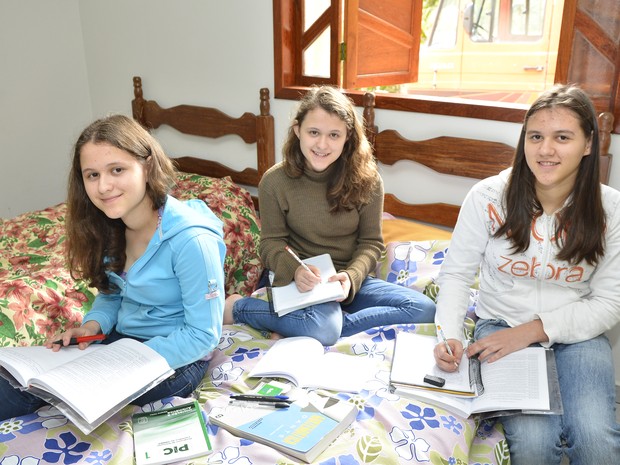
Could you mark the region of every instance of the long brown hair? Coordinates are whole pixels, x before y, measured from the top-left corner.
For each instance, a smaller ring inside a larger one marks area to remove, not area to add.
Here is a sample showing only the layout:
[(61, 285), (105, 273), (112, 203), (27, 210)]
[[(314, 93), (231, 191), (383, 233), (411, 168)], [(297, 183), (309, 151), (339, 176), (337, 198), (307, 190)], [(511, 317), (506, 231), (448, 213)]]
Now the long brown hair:
[(113, 290), (105, 272), (109, 270), (118, 272), (123, 270), (126, 258), (125, 251), (125, 225), (121, 219), (110, 219), (92, 203), (86, 192), (82, 171), (80, 154), (85, 143), (107, 144), (127, 152), (143, 164), (150, 158), (147, 174), (146, 192), (155, 210), (164, 205), (168, 193), (176, 180), (176, 173), (173, 163), (165, 154), (159, 143), (141, 126), (134, 120), (123, 115), (112, 115), (95, 121), (83, 130), (74, 147), (72, 163), (68, 183), (68, 213), (66, 222), (67, 238), (67, 257), (71, 275), (89, 281), (90, 285), (105, 293)]
[(296, 125), (301, 126), (308, 112), (317, 108), (321, 108), (327, 112), (337, 116), (346, 124), (347, 132), (347, 140), (344, 145), (342, 155), (334, 162), (335, 170), (328, 184), (327, 199), (332, 214), (340, 210), (357, 208), (369, 202), (379, 177), (375, 159), (365, 133), (363, 120), (356, 112), (353, 102), (339, 90), (330, 86), (315, 86), (310, 89), (301, 100), (295, 117), (288, 131), (287, 138), (283, 146), (283, 154), (284, 168), (287, 174), (292, 177), (299, 177), (305, 172), (305, 159), (300, 147), (300, 141), (294, 131)]
[(596, 264), (603, 255), (605, 247), (604, 236), (606, 221), (601, 195), (599, 164), (599, 134), (596, 113), (592, 102), (584, 91), (574, 85), (560, 85), (544, 93), (537, 99), (526, 113), (523, 126), (515, 153), (512, 170), (504, 198), (506, 213), (505, 223), (496, 231), (495, 238), (507, 234), (511, 240), (514, 252), (524, 252), (529, 246), (532, 219), (542, 214), (543, 210), (535, 192), (535, 177), (527, 165), (524, 148), (528, 119), (541, 109), (556, 108), (564, 108), (570, 110), (578, 120), (585, 136), (591, 138), (591, 151), (589, 156), (582, 157), (575, 184), (566, 206), (559, 212), (555, 238), (560, 248), (557, 258), (575, 264), (585, 259), (590, 264)]

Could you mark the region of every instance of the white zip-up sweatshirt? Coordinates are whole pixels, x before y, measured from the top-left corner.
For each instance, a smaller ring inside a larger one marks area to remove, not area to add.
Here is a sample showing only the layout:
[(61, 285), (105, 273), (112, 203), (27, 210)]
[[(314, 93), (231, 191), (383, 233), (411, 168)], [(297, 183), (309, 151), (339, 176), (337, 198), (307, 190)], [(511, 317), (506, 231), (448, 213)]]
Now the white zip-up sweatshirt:
[(605, 255), (595, 268), (584, 261), (574, 266), (556, 259), (557, 247), (554, 237), (556, 216), (543, 214), (532, 223), (530, 247), (523, 253), (515, 254), (511, 252), (511, 243), (504, 237), (498, 238), (492, 237), (506, 216), (501, 204), (510, 172), (509, 168), (497, 175), (478, 182), (470, 191), (464, 200), (446, 257), (438, 278), (439, 291), (435, 323), (441, 325), (447, 338), (463, 339), (463, 322), (469, 302), (469, 291), (479, 269), (480, 292), (475, 312), (480, 319), (503, 319), (512, 327), (537, 319), (541, 320), (549, 340), (545, 347), (557, 343), (574, 343), (594, 338), (620, 322), (620, 191), (601, 184), (603, 206), (606, 213)]

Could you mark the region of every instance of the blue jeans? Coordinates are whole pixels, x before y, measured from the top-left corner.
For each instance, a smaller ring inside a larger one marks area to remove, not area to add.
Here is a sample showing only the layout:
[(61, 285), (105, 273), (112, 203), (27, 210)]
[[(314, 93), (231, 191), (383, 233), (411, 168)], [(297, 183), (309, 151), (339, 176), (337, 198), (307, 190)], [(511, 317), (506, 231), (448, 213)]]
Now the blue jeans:
[[(203, 379), (208, 367), (208, 361), (199, 360), (179, 368), (168, 378), (130, 403), (141, 406), (170, 396), (189, 397)], [(0, 421), (32, 413), (46, 404), (43, 400), (25, 391), (13, 388), (5, 379), (0, 377)], [(109, 343), (116, 339), (112, 334), (105, 342)]]
[[(510, 451), (511, 465), (559, 465), (565, 452), (572, 465), (601, 464), (615, 464), (620, 457), (620, 427), (615, 418), (615, 393), (614, 368), (611, 348), (607, 338), (603, 335), (577, 344), (553, 344), (558, 372), (563, 408), (563, 415), (517, 415), (499, 418), (504, 428)], [(505, 322), (498, 320), (478, 320), (475, 331), (475, 338), (479, 339), (493, 332), (507, 327)]]
[(367, 277), (351, 303), (347, 305), (331, 302), (315, 305), (280, 316), (275, 313), (268, 302), (250, 297), (242, 298), (235, 302), (233, 309), (233, 320), (238, 323), (245, 323), (259, 330), (275, 332), (285, 337), (300, 336), (309, 336), (319, 340), (324, 346), (333, 345), (340, 336), (349, 336), (381, 325), (417, 323), (430, 323), (434, 321), (435, 305), (431, 299), (414, 290), (372, 277)]

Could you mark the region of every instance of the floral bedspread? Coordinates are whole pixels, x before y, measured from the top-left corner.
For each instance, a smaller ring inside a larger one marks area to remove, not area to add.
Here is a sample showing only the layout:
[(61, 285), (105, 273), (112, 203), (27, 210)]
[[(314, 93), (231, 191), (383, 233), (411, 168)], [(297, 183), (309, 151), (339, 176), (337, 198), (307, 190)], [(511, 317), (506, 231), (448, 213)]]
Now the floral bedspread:
[[(389, 393), (389, 375), (395, 336), (398, 331), (433, 333), (434, 325), (386, 326), (342, 339), (329, 350), (371, 358), (378, 368), (374, 377), (357, 395), (335, 393), (341, 398), (358, 406), (358, 417), (315, 462), (324, 465), (389, 465), (407, 463), (449, 464), (509, 464), (507, 445), (500, 425), (492, 422), (460, 418), (441, 409)], [(0, 221), (0, 346), (40, 344), (48, 337), (69, 326), (80, 324), (82, 317), (90, 308), (96, 292), (81, 281), (72, 279), (65, 267), (64, 252), (66, 204), (59, 205)], [(77, 464), (105, 465), (133, 463), (133, 443), (130, 417), (133, 413), (183, 403), (186, 399), (170, 398), (141, 407), (127, 406), (89, 435), (84, 435), (53, 407), (46, 407), (28, 416), (0, 421), (0, 465)], [(259, 222), (249, 193), (228, 179), (217, 179), (182, 173), (173, 195), (179, 198), (202, 198), (223, 221), (228, 252), (225, 263), (226, 292), (250, 295), (262, 270), (258, 256)], [(226, 326), (201, 387), (196, 393), (206, 415), (214, 408), (227, 403), (229, 394), (248, 391), (254, 383), (247, 379), (247, 374), (273, 342), (245, 325)], [(378, 277), (420, 290), (433, 298), (437, 291), (434, 280), (449, 244), (445, 241), (391, 242), (376, 269)], [(208, 425), (214, 450), (210, 456), (188, 462), (198, 464), (264, 465), (271, 464), (288, 465), (298, 463), (266, 446), (239, 439), (222, 429)]]
[[(377, 367), (374, 378), (368, 382), (358, 394), (335, 394), (358, 407), (357, 419), (319, 457), (315, 463), (325, 465), (455, 464), (509, 464), (507, 445), (500, 425), (491, 421), (461, 418), (439, 408), (391, 394), (388, 387), (394, 340), (398, 331), (418, 332), (428, 334), (434, 330), (432, 324), (383, 327), (341, 339), (329, 350), (371, 358)], [(181, 403), (187, 399), (170, 398), (140, 408), (129, 405), (89, 435), (84, 435), (53, 408), (46, 407), (31, 415), (0, 422), (0, 465), (76, 464), (107, 465), (133, 463), (133, 443), (130, 417), (133, 413)], [(247, 374), (273, 342), (245, 325), (224, 326), (223, 335), (210, 363), (204, 382), (196, 394), (207, 416), (213, 407), (226, 405), (230, 393), (246, 392), (257, 383), (255, 378), (248, 379)], [(211, 455), (188, 462), (198, 464), (263, 465), (270, 464), (287, 465), (300, 463), (266, 446), (238, 438), (224, 430), (209, 424), (208, 428), (214, 450)]]

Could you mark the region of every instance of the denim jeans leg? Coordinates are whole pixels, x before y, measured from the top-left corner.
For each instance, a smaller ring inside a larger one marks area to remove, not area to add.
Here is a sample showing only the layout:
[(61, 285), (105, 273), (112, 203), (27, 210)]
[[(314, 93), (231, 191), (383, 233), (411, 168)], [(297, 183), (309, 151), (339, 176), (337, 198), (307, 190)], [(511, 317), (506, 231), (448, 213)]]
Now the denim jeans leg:
[(35, 412), (38, 409), (47, 404), (41, 399), (33, 395), (15, 388), (5, 379), (0, 377), (0, 421), (6, 420)]
[(200, 384), (207, 370), (209, 362), (204, 360), (198, 360), (175, 370), (174, 374), (130, 403), (134, 405), (143, 405), (163, 399), (163, 398), (175, 396), (180, 397), (189, 397), (192, 393)]
[[(614, 369), (610, 344), (606, 337), (602, 335), (594, 339), (572, 344), (553, 344), (556, 361), (564, 411), (562, 415), (519, 415), (504, 417), (500, 419), (504, 427), (513, 465), (560, 464), (564, 452), (568, 455), (571, 465), (581, 465), (597, 463), (614, 463), (609, 461), (611, 457), (620, 457), (620, 428), (615, 419), (615, 408)], [(504, 321), (479, 320), (476, 327), (476, 340), (494, 331), (507, 327)]]
[[(615, 376), (611, 346), (606, 336), (601, 335), (593, 339), (573, 344), (555, 344), (553, 347), (555, 351), (564, 410), (563, 416), (565, 449), (572, 465), (612, 463), (620, 459), (620, 425), (616, 422), (615, 409)], [(615, 457), (614, 461), (609, 459)]]
[(435, 303), (429, 298), (421, 293), (409, 288), (390, 283), (375, 277), (367, 277), (363, 282), (361, 287), (352, 302), (348, 305), (343, 306), (344, 318), (342, 336), (349, 336), (381, 325), (421, 323), (433, 323), (435, 314)]
[(304, 309), (297, 310), (283, 316), (278, 316), (272, 309), (269, 303), (263, 300), (249, 297), (236, 300), (233, 309), (233, 318), (235, 322), (244, 323), (263, 331), (273, 331), (285, 337), (304, 336), (312, 337), (318, 340), (324, 345), (333, 345), (340, 335), (343, 323), (342, 311), (339, 303), (333, 302), (310, 306)]

